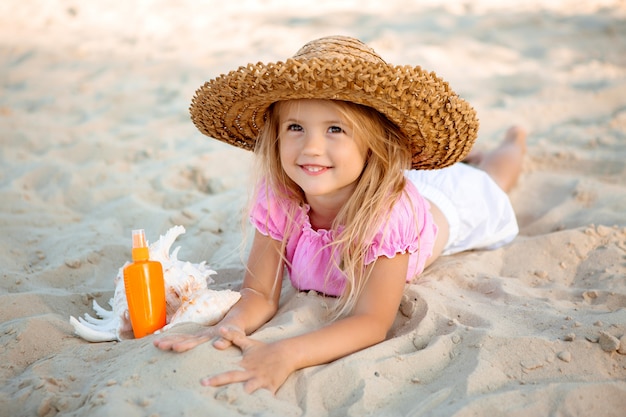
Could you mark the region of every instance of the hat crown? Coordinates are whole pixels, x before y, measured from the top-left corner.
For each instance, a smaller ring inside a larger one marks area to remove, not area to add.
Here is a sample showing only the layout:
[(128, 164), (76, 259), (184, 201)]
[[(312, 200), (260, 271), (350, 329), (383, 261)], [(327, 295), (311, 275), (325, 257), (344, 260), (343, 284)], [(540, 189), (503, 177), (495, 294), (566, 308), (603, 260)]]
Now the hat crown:
[(314, 40), (304, 45), (292, 58), (298, 60), (308, 60), (316, 58), (326, 60), (340, 59), (361, 60), (367, 62), (382, 64), (387, 64), (374, 50), (357, 39), (344, 36), (330, 36)]

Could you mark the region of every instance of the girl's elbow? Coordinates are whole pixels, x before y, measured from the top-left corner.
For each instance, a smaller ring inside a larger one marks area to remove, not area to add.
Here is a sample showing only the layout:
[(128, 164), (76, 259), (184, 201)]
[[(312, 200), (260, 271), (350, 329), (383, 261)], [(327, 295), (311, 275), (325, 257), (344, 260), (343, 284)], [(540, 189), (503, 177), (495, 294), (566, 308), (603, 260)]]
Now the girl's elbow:
[(387, 339), (387, 335), (386, 333), (382, 334), (383, 333), (378, 333), (374, 335), (372, 335), (370, 346), (373, 346), (383, 342)]
[(370, 334), (373, 340), (373, 344), (377, 344), (382, 342), (386, 340), (389, 332), (391, 328), (391, 324), (385, 323), (377, 323), (370, 327)]
[(269, 312), (270, 318), (273, 318), (277, 313), (279, 309), (279, 305), (277, 303), (273, 302), (269, 303)]

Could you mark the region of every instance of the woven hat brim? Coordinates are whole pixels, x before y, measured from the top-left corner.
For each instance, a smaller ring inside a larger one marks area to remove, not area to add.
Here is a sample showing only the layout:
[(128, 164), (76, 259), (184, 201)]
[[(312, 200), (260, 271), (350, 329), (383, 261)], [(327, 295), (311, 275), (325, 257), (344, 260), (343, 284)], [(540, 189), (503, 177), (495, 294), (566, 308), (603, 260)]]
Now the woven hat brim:
[(469, 152), (477, 137), (478, 123), (474, 109), (449, 88), (449, 84), (435, 75), (418, 67), (389, 65), (382, 63), (337, 58), (330, 60), (315, 58), (304, 61), (295, 59), (266, 64), (261, 63), (251, 64), (207, 82), (197, 90), (190, 107), (191, 118), (198, 129), (206, 135), (246, 150), (253, 150), (268, 107), (276, 101), (295, 99), (325, 99), (349, 101), (371, 107), (379, 111), (400, 128), (410, 140), (413, 169), (439, 169), (462, 160)]

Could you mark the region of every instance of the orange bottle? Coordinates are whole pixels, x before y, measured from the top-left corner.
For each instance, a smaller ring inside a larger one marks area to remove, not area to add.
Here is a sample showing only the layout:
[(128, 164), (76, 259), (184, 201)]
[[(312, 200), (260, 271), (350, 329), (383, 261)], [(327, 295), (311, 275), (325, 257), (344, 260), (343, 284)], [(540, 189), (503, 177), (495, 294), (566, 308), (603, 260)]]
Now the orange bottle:
[(144, 229), (132, 230), (132, 255), (133, 263), (125, 267), (123, 272), (125, 289), (132, 328), (135, 338), (141, 338), (163, 327), (166, 323), (166, 312), (165, 289), (162, 266), (158, 261), (149, 261), (149, 250), (146, 243)]

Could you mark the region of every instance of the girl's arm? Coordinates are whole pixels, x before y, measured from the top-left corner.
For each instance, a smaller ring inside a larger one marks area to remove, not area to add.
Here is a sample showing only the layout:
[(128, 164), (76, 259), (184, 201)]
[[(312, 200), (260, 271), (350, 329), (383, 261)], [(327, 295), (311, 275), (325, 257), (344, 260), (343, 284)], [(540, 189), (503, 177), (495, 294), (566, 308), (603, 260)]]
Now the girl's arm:
[(248, 260), (247, 267), (241, 290), (241, 299), (226, 315), (220, 323), (221, 327), (227, 325), (237, 327), (249, 335), (272, 318), (277, 310), (282, 286), (283, 264), (280, 254), (281, 243), (256, 231)]
[(318, 330), (302, 336), (284, 341), (286, 349), (292, 352), (294, 356), (294, 363), (295, 369), (326, 363), (363, 349), (385, 340), (388, 332), (392, 325), (397, 313), (405, 286), (408, 263), (408, 255), (397, 255), (393, 258), (380, 257), (375, 264), (372, 274), (359, 299), (352, 314), (346, 318), (338, 320)]
[(384, 340), (396, 316), (404, 288), (408, 264), (408, 254), (401, 254), (392, 258), (380, 257), (374, 265), (371, 276), (350, 316), (333, 322), (322, 328), (302, 335), (268, 344), (262, 343), (249, 338), (241, 332), (225, 328), (219, 329), (223, 339), (228, 340), (242, 349), (243, 358), (240, 364), (244, 370), (231, 371), (203, 380), (203, 384), (217, 386), (237, 382), (245, 382), (245, 388), (249, 393), (262, 387), (275, 392), (284, 382), (290, 374), (301, 368), (327, 363), (378, 343)]
[[(154, 341), (154, 345), (162, 350), (186, 351), (219, 335), (218, 329), (222, 327), (237, 329), (249, 334), (259, 328), (273, 317), (277, 310), (282, 285), (283, 263), (279, 253), (281, 243), (256, 231), (248, 261), (248, 267), (242, 284), (240, 300), (231, 308), (220, 322), (195, 334), (177, 334), (167, 335)], [(215, 343), (217, 347), (224, 348), (230, 345), (230, 341), (219, 338)]]

